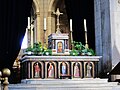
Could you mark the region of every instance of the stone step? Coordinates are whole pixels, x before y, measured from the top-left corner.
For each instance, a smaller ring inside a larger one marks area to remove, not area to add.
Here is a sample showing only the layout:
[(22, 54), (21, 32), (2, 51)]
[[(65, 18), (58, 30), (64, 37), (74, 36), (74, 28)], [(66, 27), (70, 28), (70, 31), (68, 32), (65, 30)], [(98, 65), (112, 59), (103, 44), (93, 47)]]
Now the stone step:
[(73, 90), (77, 89), (82, 90), (80, 89), (86, 90), (84, 89), (89, 90), (101, 90), (99, 89), (103, 90), (101, 89), (106, 90), (112, 90), (112, 87), (107, 86), (103, 85), (105, 86), (99, 86), (91, 85), (93, 86), (87, 85), (50, 85), (52, 86), (48, 85), (31, 85), (25, 86), (27, 85), (15, 86), (17, 85), (11, 86), (10, 84), (9, 89), (10, 90), (36, 90), (36, 89), (40, 90), (38, 89), (43, 90), (54, 90), (56, 89), (59, 90), (57, 89), (62, 90), (71, 90), (69, 89)]
[[(17, 87), (18, 88), (9, 88), (9, 90), (112, 90), (112, 88), (107, 88), (109, 87), (105, 88), (107, 87), (99, 88), (83, 88), (79, 87), (81, 88), (77, 87), (72, 87), (68, 88), (70, 87), (65, 88), (64, 86), (64, 88), (60, 87), (61, 88), (55, 87), (31, 87), (33, 88), (29, 87), (30, 88), (26, 87), (21, 88)], [(118, 90), (119, 90), (119, 89), (118, 88)]]
[(59, 87), (54, 86), (56, 87), (49, 87), (43, 86), (45, 87), (40, 86), (30, 87), (32, 86), (28, 87), (24, 86), (25, 87), (9, 87), (9, 90), (112, 90), (112, 87), (86, 87), (88, 86), (84, 87), (80, 87), (76, 86), (78, 87), (73, 87), (69, 86), (65, 87), (66, 86), (62, 87), (61, 86)]
[(58, 87), (66, 87), (70, 86), (71, 87), (77, 87), (75, 86), (80, 87), (87, 87), (85, 86), (90, 87), (112, 87), (117, 85), (117, 83), (109, 83), (103, 84), (105, 83), (101, 84), (103, 83), (100, 84), (96, 83), (97, 84), (85, 83), (80, 84), (82, 83), (79, 84), (79, 83), (70, 84), (72, 83), (67, 84), (63, 83), (55, 84), (51, 83), (49, 84), (12, 84), (9, 86), (15, 86), (19, 87), (17, 86), (24, 87), (25, 86), (30, 87), (28, 86), (32, 87), (39, 86), (37, 87), (41, 86), (40, 87), (44, 86), (49, 87), (55, 87), (53, 86)]
[(54, 84), (59, 83), (57, 84), (62, 83), (67, 83), (65, 84), (70, 83), (106, 83), (109, 81), (106, 79), (102, 79), (96, 78), (94, 79), (88, 78), (84, 79), (25, 79), (21, 81), (21, 83), (32, 84), (42, 84), (46, 83), (44, 84), (49, 83), (56, 83)]
[[(117, 85), (117, 83), (116, 82), (108, 83), (75, 83), (77, 82), (73, 83), (54, 83), (50, 82), (52, 83), (48, 83), (36, 84), (15, 84), (15, 85), (19, 86), (23, 85), (21, 86), (30, 86), (30, 85), (34, 87), (34, 85), (36, 85), (40, 86), (38, 85), (43, 86), (49, 86), (47, 87), (51, 86), (49, 87), (54, 86), (59, 87), (60, 86), (64, 86), (62, 87), (69, 86), (76, 87), (77, 86), (82, 87), (86, 86), (93, 87), (106, 87), (104, 86), (108, 87), (112, 87)], [(14, 86), (14, 84), (10, 84), (12, 85), (10, 86)]]
[[(117, 82), (112, 82), (108, 83), (107, 80), (108, 79), (44, 79), (38, 80), (40, 79), (35, 80), (35, 79), (30, 80), (30, 81), (26, 79), (26, 83), (25, 81), (19, 84), (10, 84), (9, 86), (9, 90), (112, 90), (113, 87), (117, 86)], [(35, 82), (36, 81), (38, 82)]]

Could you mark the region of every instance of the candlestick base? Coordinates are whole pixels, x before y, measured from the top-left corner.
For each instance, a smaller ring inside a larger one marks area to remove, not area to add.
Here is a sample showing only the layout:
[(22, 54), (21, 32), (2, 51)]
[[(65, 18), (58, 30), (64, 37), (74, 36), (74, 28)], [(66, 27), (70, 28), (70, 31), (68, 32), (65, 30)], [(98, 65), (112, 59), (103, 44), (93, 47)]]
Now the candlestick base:
[(85, 48), (88, 49), (89, 48), (88, 44), (85, 44)]
[(57, 28), (56, 34), (61, 34), (60, 28)]

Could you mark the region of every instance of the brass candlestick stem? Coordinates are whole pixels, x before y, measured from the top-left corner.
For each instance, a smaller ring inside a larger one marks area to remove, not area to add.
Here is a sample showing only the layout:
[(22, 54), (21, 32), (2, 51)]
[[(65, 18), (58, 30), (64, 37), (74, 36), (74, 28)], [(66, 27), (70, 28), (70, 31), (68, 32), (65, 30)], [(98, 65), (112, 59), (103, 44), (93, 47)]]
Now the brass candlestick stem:
[(85, 48), (89, 48), (87, 38), (87, 31), (85, 31)]
[(72, 30), (71, 32), (70, 30), (71, 36), (71, 49), (73, 49), (73, 44), (72, 46), (73, 40)]
[(46, 30), (44, 30), (44, 47), (46, 44)]

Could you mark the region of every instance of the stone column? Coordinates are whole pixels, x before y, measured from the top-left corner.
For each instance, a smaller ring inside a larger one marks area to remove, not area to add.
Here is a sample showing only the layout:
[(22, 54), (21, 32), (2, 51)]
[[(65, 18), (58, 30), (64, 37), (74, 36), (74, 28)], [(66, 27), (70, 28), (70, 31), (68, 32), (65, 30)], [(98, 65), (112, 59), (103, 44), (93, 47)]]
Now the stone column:
[(34, 70), (33, 72), (34, 67), (33, 69), (34, 62), (30, 63), (32, 64), (31, 67), (32, 78), (34, 78)]
[(27, 33), (28, 43), (27, 41), (28, 46), (31, 46), (31, 33), (30, 29), (26, 28)]
[[(111, 61), (111, 35), (110, 20), (110, 13), (109, 8), (110, 10), (109, 5), (109, 0), (94, 0), (94, 10), (95, 16), (94, 14), (95, 18), (95, 36), (96, 40), (95, 38), (96, 42), (95, 40), (96, 44), (96, 54), (104, 57), (100, 60), (99, 64), (99, 68), (98, 66), (99, 70), (99, 73), (104, 71), (106, 73), (108, 71), (110, 71)], [(107, 68), (105, 71), (105, 66), (107, 66)], [(105, 64), (109, 63), (109, 66)]]
[(40, 31), (40, 13), (38, 12), (36, 12), (36, 16), (37, 28), (36, 33), (36, 37), (37, 41), (36, 39), (37, 42), (42, 41), (41, 39), (41, 35), (42, 35)]
[(47, 21), (48, 27), (47, 35), (50, 35), (51, 33), (55, 33), (55, 15), (52, 14), (52, 11), (49, 11), (48, 14), (47, 20), (48, 19)]
[(61, 75), (60, 71), (61, 69), (60, 64), (63, 62), (58, 62), (58, 78), (60, 78), (60, 73)]
[(31, 34), (31, 44), (32, 46), (34, 42), (33, 41), (33, 29), (31, 24), (31, 30), (30, 28)]
[(74, 78), (74, 73), (73, 66), (75, 62), (71, 62), (71, 77)]
[(28, 72), (28, 80), (30, 77), (31, 71), (30, 67), (31, 69), (30, 62), (28, 62), (28, 69), (27, 67), (28, 71), (27, 74)]
[(45, 68), (44, 69), (45, 66), (43, 62), (41, 64), (42, 71), (40, 72), (42, 73), (41, 78), (44, 78)]
[(47, 66), (48, 62), (45, 62), (45, 78), (47, 78), (48, 74)]

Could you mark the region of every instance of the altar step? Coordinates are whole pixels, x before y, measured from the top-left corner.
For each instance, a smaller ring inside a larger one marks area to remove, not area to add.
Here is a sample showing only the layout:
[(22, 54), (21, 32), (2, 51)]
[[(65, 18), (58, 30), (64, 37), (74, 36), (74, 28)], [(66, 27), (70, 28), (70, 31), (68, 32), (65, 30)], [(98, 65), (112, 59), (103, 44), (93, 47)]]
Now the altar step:
[(42, 80), (38, 79), (22, 80), (22, 83), (18, 84), (10, 84), (9, 86), (9, 90), (120, 90), (120, 87), (118, 87), (117, 82), (107, 82), (107, 79), (93, 79), (87, 78), (89, 79), (40, 79)]

